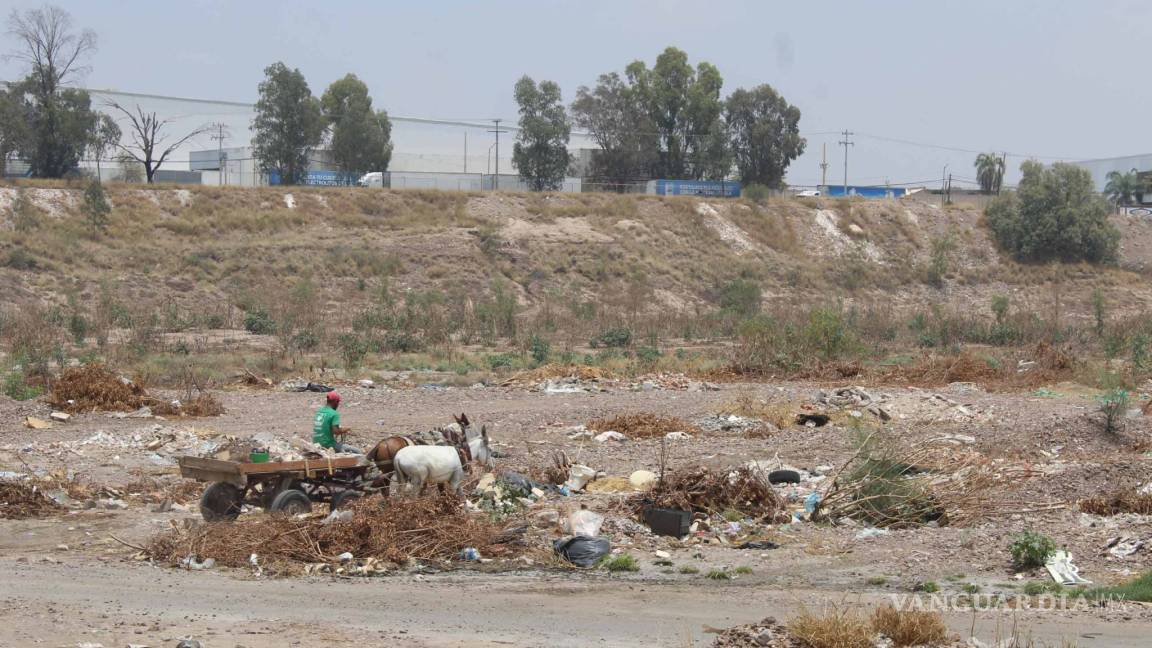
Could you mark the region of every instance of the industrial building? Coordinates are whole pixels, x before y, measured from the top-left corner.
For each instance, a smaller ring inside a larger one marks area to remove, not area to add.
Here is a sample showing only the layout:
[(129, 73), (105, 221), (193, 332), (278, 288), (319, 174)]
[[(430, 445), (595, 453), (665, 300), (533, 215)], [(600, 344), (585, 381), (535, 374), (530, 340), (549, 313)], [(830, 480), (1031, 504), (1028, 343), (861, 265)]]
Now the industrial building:
[[(1134, 170), (1142, 177), (1152, 181), (1152, 153), (1146, 154), (1071, 162), (1076, 166), (1080, 167), (1088, 171), (1092, 177), (1095, 188), (1099, 192), (1103, 192), (1107, 182), (1107, 175), (1112, 172), (1127, 173)], [(1141, 205), (1152, 205), (1152, 193), (1137, 196), (1142, 199)]]

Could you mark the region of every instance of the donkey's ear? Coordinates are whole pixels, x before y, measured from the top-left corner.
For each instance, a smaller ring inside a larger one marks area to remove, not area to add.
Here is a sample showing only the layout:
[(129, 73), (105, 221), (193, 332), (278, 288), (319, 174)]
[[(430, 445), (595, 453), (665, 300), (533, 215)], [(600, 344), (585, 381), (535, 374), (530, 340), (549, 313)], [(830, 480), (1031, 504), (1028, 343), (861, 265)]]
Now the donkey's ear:
[(481, 437), (487, 444), (488, 438), (488, 434), (486, 429), (486, 425), (482, 425), (481, 430)]
[(460, 417), (459, 417), (454, 414), (452, 415), (455, 422), (459, 424), (463, 424)]
[(461, 413), (460, 417), (458, 421), (462, 426), (466, 427), (470, 425), (470, 422), (468, 418), (465, 413)]

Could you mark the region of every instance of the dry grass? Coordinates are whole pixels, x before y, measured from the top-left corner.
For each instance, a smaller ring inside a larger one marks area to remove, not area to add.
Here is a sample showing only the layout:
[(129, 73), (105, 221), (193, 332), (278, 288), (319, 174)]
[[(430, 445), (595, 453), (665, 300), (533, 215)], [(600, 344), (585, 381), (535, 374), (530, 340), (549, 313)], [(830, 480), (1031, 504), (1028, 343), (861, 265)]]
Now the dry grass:
[(1111, 516), (1126, 513), (1145, 515), (1152, 515), (1152, 495), (1143, 495), (1133, 491), (1124, 491), (1108, 495), (1081, 500), (1078, 506), (1082, 512), (1104, 516)]
[(875, 631), (889, 637), (896, 647), (933, 645), (947, 641), (947, 629), (939, 612), (906, 610), (901, 611), (890, 605), (886, 605), (875, 609), (872, 619), (872, 626)]
[(20, 519), (44, 517), (62, 510), (57, 503), (43, 494), (43, 489), (36, 484), (26, 481), (4, 480), (0, 482), (0, 519)]
[(502, 527), (486, 516), (467, 512), (455, 497), (397, 498), (390, 499), (373, 497), (352, 504), (353, 519), (324, 525), (324, 515), (316, 514), (303, 518), (280, 515), (262, 515), (227, 523), (194, 524), (170, 530), (154, 536), (146, 548), (153, 558), (174, 564), (191, 555), (202, 559), (213, 558), (220, 564), (235, 567), (247, 566), (251, 553), (259, 554), (261, 563), (276, 572), (290, 572), (304, 564), (335, 561), (342, 552), (351, 552), (358, 560), (371, 558), (402, 564), (410, 558), (421, 560), (451, 559), (466, 547), (475, 547), (484, 555), (499, 555), (501, 548), (497, 546)]
[(619, 432), (630, 438), (636, 439), (649, 438), (658, 438), (672, 432), (686, 432), (692, 434), (696, 434), (700, 432), (699, 428), (677, 417), (657, 414), (648, 412), (641, 412), (594, 419), (588, 422), (587, 429), (595, 432), (614, 431)]
[[(1034, 388), (1070, 379), (1073, 375), (1076, 367), (1075, 359), (1064, 351), (1045, 343), (1019, 353), (1005, 353), (979, 356), (967, 349), (956, 355), (924, 357), (912, 364), (884, 369), (877, 377), (879, 382), (887, 384), (912, 384), (929, 387), (946, 385), (953, 382), (974, 382), (987, 389)], [(1021, 361), (1026, 369), (1022, 370)]]
[(762, 420), (781, 429), (787, 428), (795, 423), (796, 413), (800, 408), (800, 402), (784, 401), (770, 401), (757, 398), (753, 393), (745, 391), (726, 401), (715, 412), (720, 415), (731, 415)]
[(805, 607), (787, 624), (788, 630), (795, 636), (812, 648), (872, 648), (874, 632), (869, 621), (859, 610), (846, 606), (830, 605), (817, 613)]
[(744, 466), (730, 471), (714, 471), (704, 467), (670, 473), (650, 492), (633, 496), (630, 501), (631, 506), (638, 514), (649, 506), (687, 510), (709, 514), (718, 514), (734, 510), (746, 516), (769, 522), (783, 522), (790, 519), (785, 503), (769, 484), (756, 473)]

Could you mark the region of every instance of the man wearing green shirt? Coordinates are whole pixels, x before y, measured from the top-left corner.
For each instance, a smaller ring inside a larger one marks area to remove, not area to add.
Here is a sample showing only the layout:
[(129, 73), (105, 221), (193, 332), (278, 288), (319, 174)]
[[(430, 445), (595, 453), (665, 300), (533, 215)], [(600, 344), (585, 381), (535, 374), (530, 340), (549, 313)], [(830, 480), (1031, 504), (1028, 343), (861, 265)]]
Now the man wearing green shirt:
[(326, 405), (318, 410), (314, 419), (313, 434), (312, 441), (320, 446), (344, 453), (363, 454), (361, 450), (337, 440), (335, 437), (347, 434), (348, 430), (340, 427), (340, 417), (337, 411), (341, 401), (340, 395), (336, 391), (326, 393)]

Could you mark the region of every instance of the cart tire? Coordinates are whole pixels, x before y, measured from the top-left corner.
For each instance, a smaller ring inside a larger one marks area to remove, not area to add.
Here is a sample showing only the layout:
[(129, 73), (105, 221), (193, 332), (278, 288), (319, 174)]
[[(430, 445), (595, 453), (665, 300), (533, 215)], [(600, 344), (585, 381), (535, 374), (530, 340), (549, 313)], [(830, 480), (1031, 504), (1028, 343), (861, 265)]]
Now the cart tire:
[(312, 512), (312, 503), (308, 496), (303, 491), (292, 488), (284, 490), (276, 495), (273, 499), (268, 509), (271, 512), (280, 512), (295, 515)]
[(338, 492), (332, 496), (330, 506), (333, 511), (345, 508), (350, 503), (361, 498), (364, 494), (354, 490), (344, 490)]
[(240, 515), (242, 503), (240, 489), (230, 483), (222, 482), (214, 482), (206, 488), (200, 499), (200, 511), (204, 520), (209, 522), (228, 521), (234, 521)]

